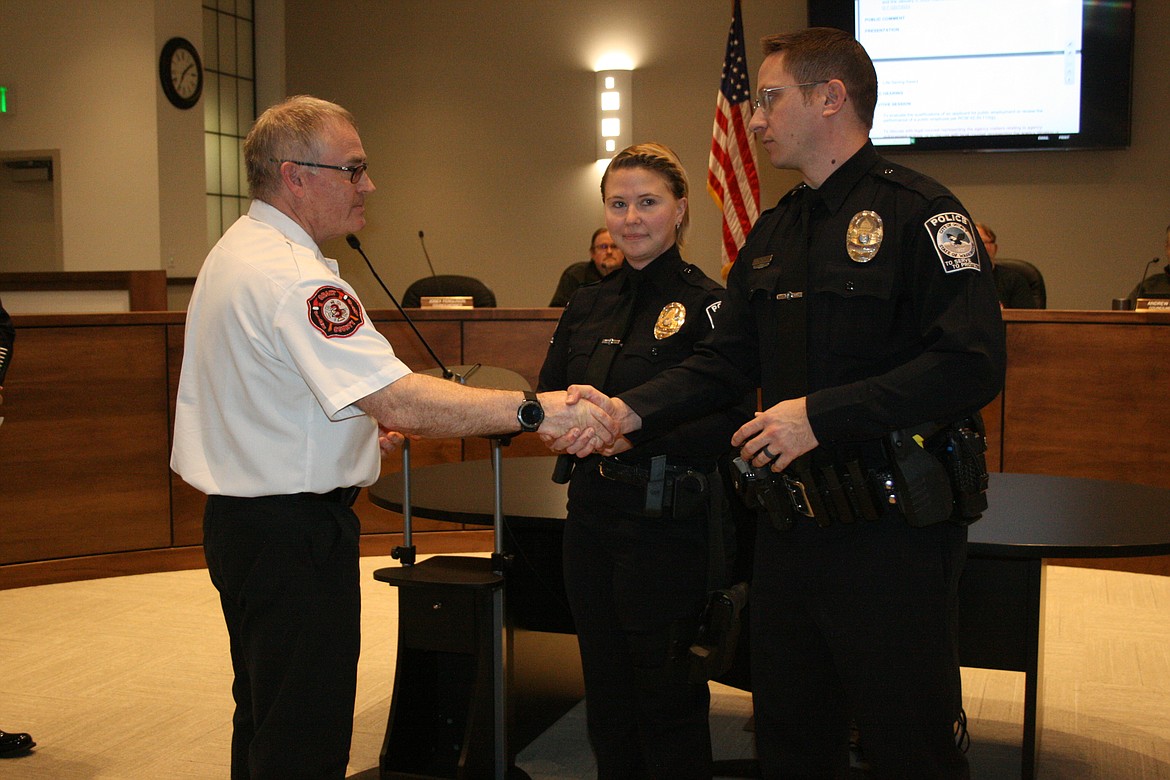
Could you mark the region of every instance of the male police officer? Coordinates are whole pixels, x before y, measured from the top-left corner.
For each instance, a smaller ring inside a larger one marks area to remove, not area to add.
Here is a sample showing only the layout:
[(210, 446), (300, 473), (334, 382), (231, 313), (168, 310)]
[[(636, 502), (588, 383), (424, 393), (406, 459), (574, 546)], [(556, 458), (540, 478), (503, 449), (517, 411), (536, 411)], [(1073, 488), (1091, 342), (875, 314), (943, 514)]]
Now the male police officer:
[[(968, 776), (967, 760), (955, 744), (953, 729), (962, 705), (953, 624), (957, 584), (965, 554), (966, 526), (951, 518), (952, 493), (919, 495), (903, 479), (902, 458), (920, 464), (918, 439), (895, 433), (926, 422), (946, 426), (979, 411), (1002, 387), (1005, 357), (1003, 332), (990, 264), (978, 254), (974, 225), (957, 198), (933, 180), (882, 159), (867, 140), (877, 96), (876, 74), (866, 51), (845, 32), (810, 29), (765, 39), (758, 102), (750, 124), (775, 167), (798, 170), (804, 180), (758, 220), (730, 273), (722, 327), (698, 346), (692, 359), (612, 401), (623, 431), (646, 437), (736, 397), (745, 387), (762, 386), (763, 410), (732, 437), (744, 461), (777, 474), (771, 516), (759, 524), (752, 596), (752, 675), (758, 753), (764, 777), (837, 777), (847, 770), (849, 723), (855, 721), (875, 777), (951, 778)], [(592, 388), (580, 388), (582, 396), (605, 402)]]

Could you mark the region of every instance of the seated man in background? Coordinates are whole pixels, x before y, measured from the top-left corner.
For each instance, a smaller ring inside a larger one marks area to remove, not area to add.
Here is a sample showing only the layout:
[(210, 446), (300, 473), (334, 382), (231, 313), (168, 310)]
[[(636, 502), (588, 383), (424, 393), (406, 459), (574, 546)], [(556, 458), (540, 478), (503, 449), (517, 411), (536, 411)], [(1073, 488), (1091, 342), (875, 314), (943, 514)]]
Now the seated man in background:
[(1163, 273), (1157, 273), (1150, 275), (1145, 275), (1142, 281), (1130, 292), (1128, 299), (1135, 304), (1138, 297), (1170, 298), (1170, 226), (1167, 226), (1165, 240), (1164, 251), (1166, 262), (1163, 267)]
[(1002, 266), (995, 263), (998, 248), (995, 231), (985, 224), (977, 222), (976, 226), (993, 266), (993, 276), (999, 300), (1003, 308), (1038, 308), (1027, 279), (1022, 273), (1015, 269)]
[(572, 264), (563, 272), (549, 307), (564, 307), (577, 289), (583, 285), (596, 282), (621, 266), (625, 256), (613, 241), (610, 234), (603, 226), (593, 233), (590, 250), (590, 260)]

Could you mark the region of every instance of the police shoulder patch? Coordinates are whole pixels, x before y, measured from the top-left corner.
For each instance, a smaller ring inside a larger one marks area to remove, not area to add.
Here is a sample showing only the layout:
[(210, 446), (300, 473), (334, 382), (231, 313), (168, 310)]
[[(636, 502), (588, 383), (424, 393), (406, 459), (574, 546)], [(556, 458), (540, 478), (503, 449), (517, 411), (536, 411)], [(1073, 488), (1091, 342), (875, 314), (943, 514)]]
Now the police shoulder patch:
[(309, 322), (327, 338), (342, 338), (347, 337), (357, 330), (365, 321), (360, 302), (351, 294), (337, 287), (331, 286), (322, 286), (307, 301)]
[(711, 329), (715, 329), (715, 318), (716, 314), (720, 309), (722, 305), (722, 300), (713, 302), (706, 307), (706, 311)]
[(952, 273), (964, 270), (980, 271), (980, 265), (976, 243), (973, 238), (973, 225), (967, 216), (959, 212), (942, 212), (927, 219), (923, 225), (932, 240), (945, 273)]

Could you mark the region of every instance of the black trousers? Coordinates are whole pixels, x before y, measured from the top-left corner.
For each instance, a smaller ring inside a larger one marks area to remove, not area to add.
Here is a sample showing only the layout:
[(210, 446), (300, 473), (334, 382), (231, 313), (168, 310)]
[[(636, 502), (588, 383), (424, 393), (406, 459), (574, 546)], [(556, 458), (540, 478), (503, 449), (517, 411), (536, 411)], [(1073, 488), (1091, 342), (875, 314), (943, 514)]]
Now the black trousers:
[(289, 498), (238, 498), (209, 495), (204, 515), (204, 549), (212, 582), (218, 590), (228, 631), (235, 681), (231, 773), (232, 779), (344, 778), (351, 742), (360, 638), (359, 522), (352, 510), (340, 504)]
[(966, 758), (955, 746), (953, 728), (962, 701), (956, 641), (955, 607), (958, 583), (966, 553), (966, 528), (946, 521), (926, 528), (912, 528), (893, 511), (877, 521), (819, 527), (810, 520), (782, 533), (763, 521), (758, 529), (751, 604), (752, 687), (756, 718), (757, 749), (764, 778), (835, 778), (847, 776), (849, 723), (855, 720), (872, 777), (933, 780), (969, 777)]
[[(705, 600), (707, 588), (707, 537), (705, 512), (684, 518), (652, 519), (620, 510), (621, 506), (641, 507), (645, 493), (631, 486), (617, 485), (595, 475), (574, 475), (564, 536), (564, 577), (582, 658), (589, 737), (596, 756), (599, 778), (667, 778), (674, 780), (711, 777), (711, 751), (708, 721), (709, 693), (706, 683), (690, 683), (688, 654)], [(595, 500), (603, 490), (609, 501)]]

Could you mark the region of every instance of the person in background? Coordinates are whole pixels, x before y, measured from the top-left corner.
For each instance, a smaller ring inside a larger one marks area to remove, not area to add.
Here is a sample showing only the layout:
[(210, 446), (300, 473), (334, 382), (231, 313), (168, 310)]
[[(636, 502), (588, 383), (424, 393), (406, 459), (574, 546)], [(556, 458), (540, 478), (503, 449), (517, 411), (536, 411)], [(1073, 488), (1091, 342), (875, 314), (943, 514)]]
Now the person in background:
[[(3, 385), (10, 361), (15, 338), (15, 331), (10, 317), (0, 301), (0, 404), (3, 404)], [(7, 732), (0, 729), (0, 758), (14, 757), (27, 753), (36, 744), (28, 733)]]
[(608, 230), (603, 227), (594, 232), (591, 239), (590, 260), (575, 263), (566, 268), (561, 277), (549, 307), (565, 307), (572, 295), (579, 287), (596, 282), (621, 267), (624, 257), (622, 251), (613, 240)]
[[(955, 737), (963, 719), (956, 637), (958, 583), (966, 555), (967, 527), (982, 500), (976, 487), (953, 492), (940, 462), (922, 447), (938, 429), (960, 433), (979, 427), (978, 412), (1002, 390), (1006, 360), (1004, 330), (989, 261), (979, 252), (974, 223), (956, 197), (938, 182), (880, 157), (869, 138), (878, 87), (874, 66), (862, 45), (840, 29), (814, 28), (765, 38), (756, 107), (749, 125), (775, 168), (797, 170), (803, 180), (757, 221), (732, 267), (718, 327), (681, 364), (612, 399), (610, 409), (627, 441), (638, 444), (760, 387), (763, 410), (734, 434), (746, 483), (760, 508), (750, 602), (751, 674), (758, 757), (763, 778), (833, 778), (848, 773), (850, 722), (855, 721), (874, 778), (969, 778), (969, 764)], [(909, 479), (920, 473), (942, 478), (940, 488), (927, 495)], [(606, 402), (592, 387), (571, 387), (570, 395)], [(551, 443), (555, 450), (576, 451), (572, 436)], [(979, 468), (979, 457), (962, 457), (963, 467)]]
[(1165, 238), (1163, 268), (1161, 273), (1146, 274), (1144, 280), (1132, 290), (1127, 298), (1135, 304), (1138, 297), (1149, 297), (1166, 298), (1170, 297), (1170, 226), (1167, 226)]
[(1022, 273), (1015, 269), (996, 264), (995, 259), (998, 253), (997, 237), (995, 231), (984, 223), (976, 222), (976, 227), (993, 267), (993, 275), (999, 300), (1003, 308), (1020, 309), (1038, 308), (1027, 279)]
[(375, 327), (351, 286), (339, 276), (337, 262), (322, 255), (320, 243), (363, 228), (365, 198), (375, 190), (353, 116), (339, 105), (299, 95), (269, 108), (258, 118), (243, 144), (252, 205), (212, 248), (198, 276), (187, 314), (171, 466), (184, 480), (207, 495), (204, 517), (204, 547), (210, 578), (220, 594), (235, 675), (231, 778), (344, 778), (347, 766), (353, 722), (360, 633), (359, 522), (351, 507), (359, 488), (374, 483), (380, 472), (379, 452), (392, 453), (404, 435), (458, 437), (540, 430), (545, 433), (579, 431), (599, 443), (613, 440), (606, 415), (593, 405), (566, 405), (564, 395), (477, 389), (410, 371)]
[[(666, 780), (712, 777), (707, 682), (689, 679), (689, 648), (697, 633), (708, 590), (725, 584), (708, 580), (710, 555), (725, 563), (723, 552), (707, 548), (712, 532), (722, 541), (729, 519), (716, 460), (730, 449), (727, 440), (753, 411), (754, 392), (740, 406), (718, 409), (611, 457), (579, 460), (571, 472), (563, 546), (564, 579), (579, 642), (585, 683), (587, 726), (600, 778), (659, 778)], [(599, 282), (576, 291), (560, 319), (540, 373), (539, 389), (557, 390), (587, 382), (613, 395), (634, 387), (690, 355), (696, 342), (720, 326), (719, 309), (724, 290), (681, 256), (679, 249), (688, 224), (688, 182), (677, 156), (663, 145), (649, 143), (629, 147), (612, 158), (601, 180), (607, 231), (595, 234), (595, 241), (613, 239), (626, 262)]]

